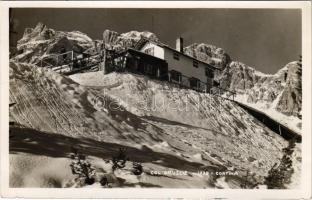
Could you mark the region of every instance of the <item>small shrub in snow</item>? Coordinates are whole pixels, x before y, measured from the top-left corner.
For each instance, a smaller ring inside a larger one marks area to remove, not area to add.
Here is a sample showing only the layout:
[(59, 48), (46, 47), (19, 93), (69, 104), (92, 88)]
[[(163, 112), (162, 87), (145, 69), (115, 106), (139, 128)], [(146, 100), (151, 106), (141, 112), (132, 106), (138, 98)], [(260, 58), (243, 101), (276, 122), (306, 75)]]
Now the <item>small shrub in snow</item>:
[(257, 180), (254, 173), (250, 172), (251, 171), (247, 170), (246, 175), (242, 177), (242, 182), (240, 186), (241, 188), (246, 189), (250, 189), (255, 188), (260, 184), (257, 181)]
[(113, 164), (112, 168), (114, 172), (117, 168), (124, 168), (127, 160), (128, 160), (127, 155), (126, 157), (126, 152), (125, 148), (119, 148), (119, 151), (116, 156), (113, 156), (112, 160)]
[(265, 178), (265, 182), (263, 182), (267, 185), (268, 189), (286, 189), (285, 185), (291, 183), (291, 179), (293, 172), (294, 174), (294, 170), (292, 167), (292, 163), (291, 156), (294, 150), (293, 149), (295, 146), (295, 140), (291, 140), (289, 143), (288, 147), (283, 149), (284, 155), (281, 160), (280, 164), (275, 163), (273, 167), (270, 170), (267, 177)]
[(79, 180), (80, 179), (83, 179), (85, 184), (92, 185), (95, 181), (94, 177), (95, 175), (95, 170), (88, 161), (87, 161), (85, 156), (80, 154), (79, 155), (77, 151), (71, 155), (72, 160), (73, 160), (70, 166), (73, 174), (78, 175)]
[(249, 171), (247, 171), (245, 176), (243, 177), (243, 181), (240, 186), (240, 187), (245, 189), (246, 187), (247, 189), (248, 181)]
[(105, 176), (103, 176), (100, 181), (101, 186), (106, 187), (110, 186), (107, 184), (109, 183), (107, 177)]
[(143, 165), (142, 167), (141, 163), (135, 162), (133, 162), (133, 170), (132, 171), (134, 175), (141, 175), (143, 172)]

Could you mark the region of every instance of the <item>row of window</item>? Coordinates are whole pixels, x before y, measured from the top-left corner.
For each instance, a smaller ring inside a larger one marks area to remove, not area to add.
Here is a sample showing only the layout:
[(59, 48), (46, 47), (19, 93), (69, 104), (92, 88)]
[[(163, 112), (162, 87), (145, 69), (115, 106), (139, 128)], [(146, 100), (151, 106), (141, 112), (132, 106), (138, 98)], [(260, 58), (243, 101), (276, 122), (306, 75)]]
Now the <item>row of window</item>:
[[(150, 47), (152, 48), (148, 48), (144, 50), (145, 53), (150, 55), (154, 56), (154, 47)], [(213, 70), (212, 70), (208, 68), (207, 68), (205, 73), (206, 75), (207, 76), (211, 78), (213, 78)], [(199, 64), (200, 63), (196, 60), (193, 60), (193, 67), (198, 68)], [(179, 53), (175, 52), (173, 54), (173, 58), (177, 60), (179, 60)]]
[[(209, 78), (213, 79), (214, 77), (214, 71), (212, 69), (208, 68), (206, 68), (205, 71), (205, 75)], [(176, 71), (173, 70), (171, 76), (173, 76), (173, 80), (179, 81), (180, 79), (178, 78), (182, 76), (182, 74), (180, 72)]]
[[(182, 73), (174, 70), (171, 70), (170, 73), (171, 80), (175, 81), (180, 83), (182, 80)], [(188, 79), (190, 80), (190, 83), (191, 87), (197, 87), (198, 84), (200, 84), (200, 80), (197, 78), (192, 77), (192, 78)], [(208, 68), (206, 68), (206, 76), (210, 77), (208, 78), (213, 78), (213, 70), (212, 70)]]
[[(213, 70), (209, 68), (206, 68), (205, 71), (205, 75), (210, 78), (213, 78), (214, 76)], [(198, 68), (199, 64), (200, 63), (196, 60), (193, 60), (193, 67)], [(179, 54), (176, 52), (174, 52), (173, 57), (174, 59), (179, 60)]]
[[(171, 81), (174, 81), (180, 83), (182, 82), (182, 74), (180, 72), (172, 70), (170, 74), (171, 74)], [(200, 88), (201, 84), (201, 81), (198, 79), (194, 77), (192, 77), (187, 80), (189, 80), (189, 84), (191, 85), (188, 85), (192, 88), (196, 88), (196, 89)], [(214, 80), (211, 80), (210, 84), (208, 80), (207, 85), (211, 85), (208, 87), (219, 87), (220, 85), (220, 83)]]
[[(179, 53), (175, 52), (173, 53), (173, 57), (175, 60), (179, 60)], [(198, 68), (199, 62), (197, 60), (193, 60), (193, 67), (194, 67)]]
[[(212, 78), (214, 77), (214, 73), (212, 69), (208, 68), (205, 69), (205, 74), (208, 78)], [(152, 48), (148, 48), (144, 50), (145, 53), (150, 55), (154, 55), (154, 47), (150, 47)], [(179, 60), (179, 54), (178, 52), (174, 52), (173, 54), (173, 58), (177, 60)], [(193, 60), (193, 67), (198, 68), (199, 64), (200, 63), (196, 60)]]
[[(170, 77), (171, 81), (173, 81), (181, 83), (182, 81), (182, 73), (174, 70), (173, 69), (170, 73)], [(189, 83), (191, 88), (199, 88), (200, 86), (200, 80), (196, 78), (192, 77), (190, 78), (189, 79)]]

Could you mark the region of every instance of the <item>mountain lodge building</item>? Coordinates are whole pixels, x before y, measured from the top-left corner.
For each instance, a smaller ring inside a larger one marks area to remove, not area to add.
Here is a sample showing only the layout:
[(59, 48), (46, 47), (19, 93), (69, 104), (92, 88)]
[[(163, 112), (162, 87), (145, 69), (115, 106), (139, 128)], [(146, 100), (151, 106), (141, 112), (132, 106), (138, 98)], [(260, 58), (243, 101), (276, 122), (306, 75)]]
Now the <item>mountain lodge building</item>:
[(142, 37), (135, 45), (133, 48), (129, 48), (125, 50), (119, 51), (115, 49), (107, 49), (104, 43), (98, 45), (98, 41), (94, 41), (94, 46), (83, 51), (74, 47), (72, 48), (67, 38), (63, 38), (60, 43), (53, 48), (51, 52), (57, 51), (61, 53), (44, 58), (40, 62), (40, 66), (48, 66), (66, 75), (75, 73), (96, 67), (105, 73), (109, 73), (113, 71), (121, 72), (124, 71), (140, 74), (177, 84), (182, 87), (190, 88), (202, 92), (211, 92), (212, 87), (217, 86), (214, 80), (214, 71), (219, 69), (184, 53), (183, 50), (183, 39), (179, 37), (176, 41), (176, 49), (172, 48), (167, 45)]
[(188, 55), (183, 53), (183, 39), (179, 37), (176, 41), (176, 50), (167, 45), (152, 41), (142, 37), (137, 43), (134, 48), (130, 48), (126, 51), (114, 56), (111, 60), (112, 63), (108, 64), (113, 67), (106, 67), (106, 73), (113, 71), (124, 70), (145, 75), (163, 80), (167, 80), (174, 83), (203, 92), (209, 92), (213, 85), (214, 71), (219, 69)]

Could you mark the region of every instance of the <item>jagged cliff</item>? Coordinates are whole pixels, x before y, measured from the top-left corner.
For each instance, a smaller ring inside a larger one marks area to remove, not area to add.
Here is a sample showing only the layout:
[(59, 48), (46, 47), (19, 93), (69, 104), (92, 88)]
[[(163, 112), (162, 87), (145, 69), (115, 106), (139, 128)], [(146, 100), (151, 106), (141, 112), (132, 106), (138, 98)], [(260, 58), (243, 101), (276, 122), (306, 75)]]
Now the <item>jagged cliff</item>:
[(282, 93), (281, 94), (279, 102), (277, 104), (276, 109), (281, 112), (287, 115), (292, 115), (301, 117), (302, 101), (302, 67), (300, 62), (292, 62), (288, 64), (287, 64), (285, 68), (287, 68), (287, 73), (284, 74), (284, 78), (286, 79), (285, 87)]
[(132, 31), (125, 33), (120, 34), (114, 31), (109, 30), (105, 30), (103, 33), (103, 41), (105, 44), (105, 45), (114, 49), (123, 49), (131, 47), (135, 47), (134, 46), (141, 38), (142, 37), (148, 38), (150, 40), (155, 41), (159, 41), (159, 40), (156, 35), (150, 32), (146, 31), (140, 32), (136, 31)]
[(12, 59), (20, 62), (37, 63), (44, 57), (52, 54), (63, 53), (63, 51), (68, 51), (73, 50), (77, 52), (82, 52), (87, 49), (93, 46), (93, 40), (85, 34), (78, 31), (67, 32), (61, 31), (56, 31), (52, 29), (41, 23), (38, 23), (35, 28), (30, 28), (26, 29), (22, 38), (18, 41), (17, 46), (18, 54)]

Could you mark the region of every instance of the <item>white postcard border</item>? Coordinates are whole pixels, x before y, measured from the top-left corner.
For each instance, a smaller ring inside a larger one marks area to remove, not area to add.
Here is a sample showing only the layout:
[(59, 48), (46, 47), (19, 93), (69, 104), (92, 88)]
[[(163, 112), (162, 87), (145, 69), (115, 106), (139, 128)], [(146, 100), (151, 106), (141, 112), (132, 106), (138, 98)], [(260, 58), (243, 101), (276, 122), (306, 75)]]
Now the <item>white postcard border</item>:
[[(131, 2), (127, 1), (108, 1), (104, 2), (94, 1), (93, 2), (81, 1), (76, 2), (70, 1), (47, 1), (43, 2), (33, 1), (14, 1), (10, 2), (0, 2), (0, 21), (1, 19), (0, 28), (0, 43), (1, 47), (0, 56), (1, 67), (0, 80), (0, 102), (1, 107), (0, 111), (1, 119), (0, 124), (1, 132), (0, 136), (1, 142), (1, 194), (5, 197), (58, 198), (182, 198), (219, 198), (242, 199), (263, 199), (268, 198), (272, 199), (299, 198), (311, 199), (311, 95), (311, 2), (305, 1), (277, 1), (273, 2), (257, 1), (253, 2), (247, 1), (230, 1), (232, 2), (220, 1), (207, 2), (201, 1), (194, 2), (186, 1), (158, 2), (136, 1)], [(9, 110), (8, 106), (9, 102), (9, 32), (8, 7), (50, 7), (59, 8), (63, 7), (80, 8), (120, 8), (124, 7), (131, 8), (269, 8), (293, 8), (302, 10), (302, 46), (303, 68), (302, 78), (303, 100), (302, 115), (303, 113), (303, 123), (302, 130), (303, 134), (302, 145), (302, 185), (301, 189), (291, 190), (260, 190), (255, 189), (251, 190), (243, 189), (166, 189), (123, 189), (119, 188), (105, 189), (88, 189), (84, 188), (74, 189), (70, 188), (54, 189), (32, 188), (9, 188), (9, 169), (8, 132)]]

